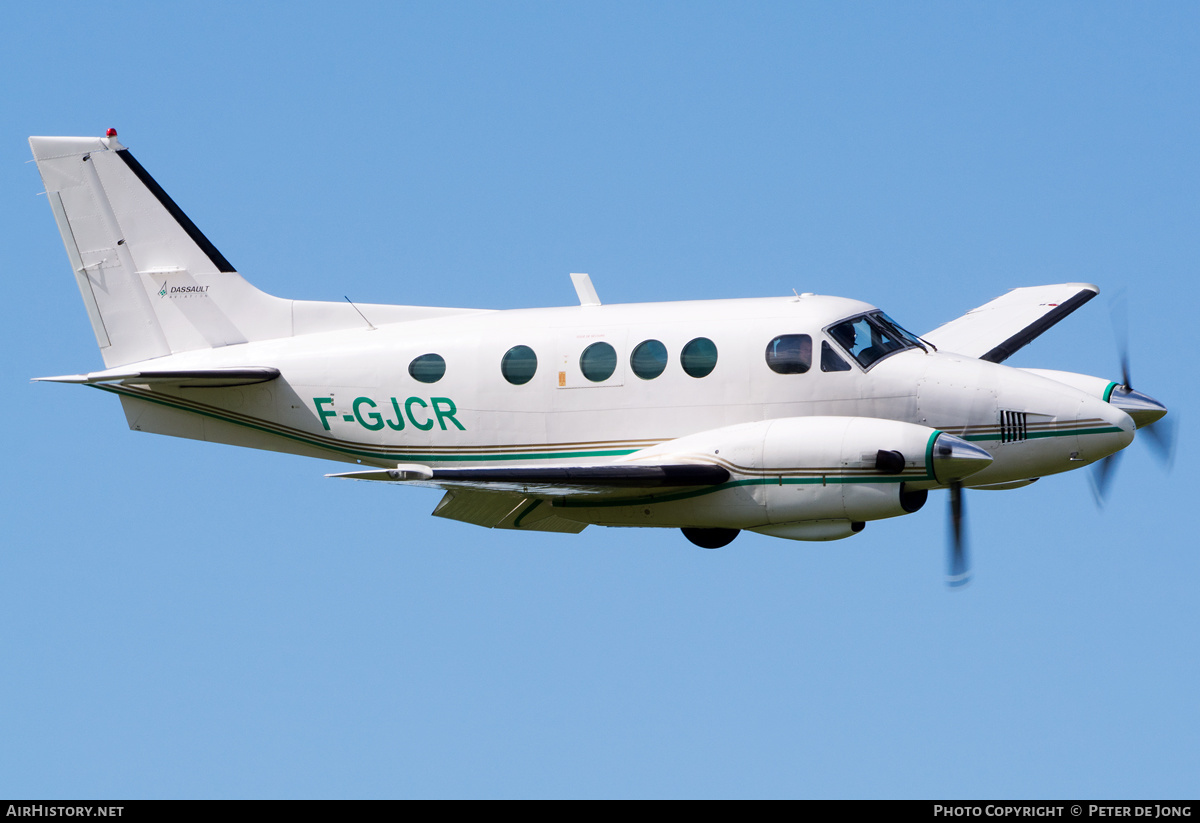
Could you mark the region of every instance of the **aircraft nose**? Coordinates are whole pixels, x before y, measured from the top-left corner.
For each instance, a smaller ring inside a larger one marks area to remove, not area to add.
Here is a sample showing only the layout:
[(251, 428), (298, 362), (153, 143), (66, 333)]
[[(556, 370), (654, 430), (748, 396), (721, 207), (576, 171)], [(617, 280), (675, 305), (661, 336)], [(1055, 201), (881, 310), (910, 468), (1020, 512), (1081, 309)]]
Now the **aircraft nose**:
[(1113, 389), (1107, 400), (1110, 404), (1122, 410), (1132, 418), (1136, 427), (1140, 428), (1155, 422), (1167, 414), (1167, 410), (1165, 406), (1150, 396), (1122, 385)]
[(1107, 403), (1097, 398), (1088, 398), (1080, 407), (1078, 419), (1079, 429), (1078, 443), (1080, 456), (1088, 463), (1119, 451), (1133, 442), (1136, 426), (1132, 417), (1114, 404)]
[(943, 432), (937, 438), (932, 447), (932, 460), (934, 477), (940, 484), (949, 484), (963, 479), (984, 469), (993, 462), (993, 457), (987, 451), (960, 438)]

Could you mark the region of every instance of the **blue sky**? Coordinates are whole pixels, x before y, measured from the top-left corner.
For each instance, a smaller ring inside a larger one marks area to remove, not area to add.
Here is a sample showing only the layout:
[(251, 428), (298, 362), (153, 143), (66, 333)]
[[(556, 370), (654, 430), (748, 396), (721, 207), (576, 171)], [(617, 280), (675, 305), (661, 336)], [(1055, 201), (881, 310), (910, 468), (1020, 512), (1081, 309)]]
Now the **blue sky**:
[(506, 308), (574, 303), (568, 271), (589, 271), (605, 302), (761, 296), (810, 291), (865, 299), (924, 332), (1016, 286), (1072, 281), (1096, 282), (1102, 295), (1009, 362), (1118, 377), (1109, 299), (1128, 295), (1134, 380), (1187, 424), (1198, 401), (1190, 335), (1197, 301), (1200, 9), (1189, 3), (536, 4), (146, 4), (33, 3), (6, 11), (0, 203), (9, 257), (2, 287), (8, 438), (0, 580), (0, 797), (1195, 797), (1200, 770), (1193, 444), (1184, 424), (1170, 475), (1135, 442), (1101, 511), (1082, 472), (967, 498), (975, 581), (961, 593), (943, 587), (946, 498), (842, 542), (815, 545), (744, 535), (723, 551), (699, 551), (674, 531), (590, 529), (578, 536), (497, 532), (429, 517), (438, 493), (324, 479), (335, 463), (131, 433), (114, 398), (78, 387), (27, 383), (29, 377), (99, 369), (101, 362), (25, 141), (29, 134), (98, 134), (110, 126), (240, 272), (263, 290), (286, 297)]

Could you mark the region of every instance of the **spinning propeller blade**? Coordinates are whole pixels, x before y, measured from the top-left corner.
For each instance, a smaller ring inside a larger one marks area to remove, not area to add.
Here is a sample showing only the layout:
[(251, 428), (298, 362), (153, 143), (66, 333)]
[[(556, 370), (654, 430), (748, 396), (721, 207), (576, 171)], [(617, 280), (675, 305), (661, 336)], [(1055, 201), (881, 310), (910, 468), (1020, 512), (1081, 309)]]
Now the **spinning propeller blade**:
[(1177, 431), (1176, 420), (1164, 418), (1146, 427), (1143, 431), (1149, 438), (1145, 441), (1156, 457), (1168, 471), (1172, 467), (1174, 458)]
[(1089, 476), (1094, 497), (1098, 506), (1103, 506), (1106, 499), (1108, 488), (1119, 464), (1121, 452), (1117, 452), (1103, 458), (1094, 465), (1092, 472)]
[(1123, 288), (1113, 299), (1110, 309), (1110, 314), (1119, 354), (1122, 378), (1122, 383), (1127, 389), (1132, 390), (1129, 350), (1128, 317), (1128, 305), (1126, 295)]
[(962, 482), (955, 482), (950, 485), (950, 541), (946, 584), (952, 588), (958, 588), (968, 584), (971, 576), (967, 554), (963, 492)]
[[(1169, 470), (1173, 461), (1176, 430), (1175, 421), (1163, 419), (1168, 410), (1158, 401), (1132, 388), (1126, 297), (1122, 290), (1114, 299), (1110, 309), (1120, 362), (1122, 385), (1113, 389), (1109, 396), (1109, 402), (1127, 412), (1132, 418), (1157, 459)], [(1098, 505), (1104, 504), (1108, 489), (1119, 463), (1120, 451), (1097, 461), (1090, 476), (1093, 492)]]

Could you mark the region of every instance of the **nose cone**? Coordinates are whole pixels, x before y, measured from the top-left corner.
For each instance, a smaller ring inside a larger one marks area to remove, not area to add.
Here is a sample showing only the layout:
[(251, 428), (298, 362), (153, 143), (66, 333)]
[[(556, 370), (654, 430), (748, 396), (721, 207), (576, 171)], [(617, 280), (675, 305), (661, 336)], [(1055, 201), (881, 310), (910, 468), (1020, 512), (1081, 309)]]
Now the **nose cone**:
[(937, 481), (944, 485), (961, 480), (986, 468), (993, 462), (993, 457), (985, 450), (952, 435), (941, 433), (932, 446), (932, 456), (933, 472)]
[(1132, 418), (1136, 427), (1141, 428), (1157, 421), (1167, 413), (1166, 407), (1151, 397), (1141, 392), (1133, 390), (1125, 386), (1118, 386), (1112, 390), (1108, 400), (1110, 404), (1122, 410)]

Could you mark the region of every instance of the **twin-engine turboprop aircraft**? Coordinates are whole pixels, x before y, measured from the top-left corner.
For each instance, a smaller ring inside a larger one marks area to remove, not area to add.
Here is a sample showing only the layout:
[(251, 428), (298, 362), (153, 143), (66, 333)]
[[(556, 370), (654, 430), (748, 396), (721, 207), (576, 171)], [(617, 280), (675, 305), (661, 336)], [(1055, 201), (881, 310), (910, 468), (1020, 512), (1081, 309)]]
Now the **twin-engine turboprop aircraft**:
[[(573, 275), (580, 306), (507, 311), (295, 301), (268, 296), (246, 282), (109, 130), (107, 137), (32, 137), (31, 146), (106, 368), (92, 373), (38, 379), (89, 385), (118, 395), (132, 429), (343, 461), (364, 467), (333, 476), (440, 488), (446, 492), (433, 514), (487, 527), (576, 533), (591, 525), (680, 528), (691, 542), (710, 549), (725, 545), (742, 530), (800, 541), (850, 537), (872, 521), (918, 511), (931, 489), (949, 488), (956, 535), (960, 531), (962, 488), (1009, 489), (1104, 459), (1131, 443), (1135, 430), (1165, 415), (1164, 406), (1124, 384), (1083, 375), (1006, 367), (1000, 363), (1095, 295), (1097, 287), (1079, 283), (1017, 289), (921, 337), (911, 333), (872, 305), (844, 298), (804, 294), (770, 298), (602, 306), (587, 275)], [(967, 571), (961, 538), (954, 538), (950, 558), (950, 583), (965, 582)]]

